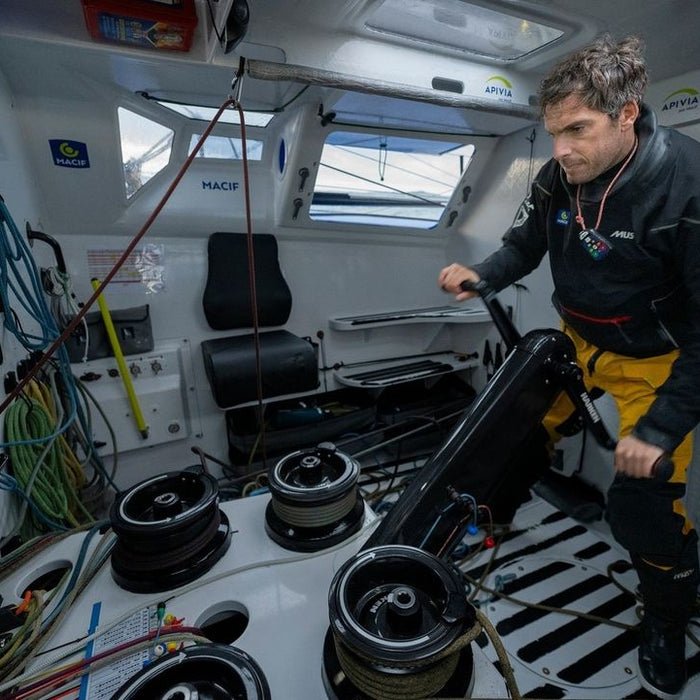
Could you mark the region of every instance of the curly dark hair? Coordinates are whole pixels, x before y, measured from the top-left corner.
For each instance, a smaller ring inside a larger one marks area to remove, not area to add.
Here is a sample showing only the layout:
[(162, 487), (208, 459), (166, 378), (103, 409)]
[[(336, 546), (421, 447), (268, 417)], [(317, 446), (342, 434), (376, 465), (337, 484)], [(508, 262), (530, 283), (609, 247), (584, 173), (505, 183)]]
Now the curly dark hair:
[(556, 64), (540, 84), (539, 93), (540, 109), (543, 114), (547, 106), (558, 102), (573, 94), (578, 95), (587, 107), (607, 114), (612, 118), (618, 117), (622, 108), (629, 100), (641, 105), (648, 82), (648, 75), (643, 55), (644, 43), (639, 37), (631, 36), (616, 43), (609, 34), (604, 34), (589, 45), (569, 55)]

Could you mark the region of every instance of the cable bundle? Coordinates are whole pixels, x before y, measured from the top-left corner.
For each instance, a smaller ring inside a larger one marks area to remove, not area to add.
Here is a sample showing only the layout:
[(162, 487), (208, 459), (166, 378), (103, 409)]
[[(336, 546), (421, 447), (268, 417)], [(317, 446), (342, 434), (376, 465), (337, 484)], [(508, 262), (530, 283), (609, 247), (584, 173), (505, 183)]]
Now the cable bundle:
[(35, 513), (40, 521), (54, 528), (76, 527), (92, 520), (92, 516), (80, 500), (79, 493), (86, 481), (82, 465), (71, 448), (65, 435), (55, 433), (57, 425), (56, 406), (47, 386), (33, 380), (23, 398), (16, 400), (7, 410), (5, 417), (5, 429), (12, 468), (18, 487), (36, 504)]
[[(62, 331), (78, 313), (79, 307), (72, 289), (72, 281), (70, 275), (66, 272), (61, 271), (58, 267), (50, 267), (42, 270), (42, 280), (45, 292), (49, 296), (51, 312)], [(81, 324), (84, 335), (84, 347), (82, 361), (87, 361), (89, 344), (89, 328), (85, 318), (83, 318)]]
[[(69, 611), (76, 598), (93, 579), (108, 559), (115, 539), (111, 530), (101, 536), (94, 547), (92, 541), (108, 523), (103, 521), (94, 524), (86, 534), (73, 567), (65, 572), (58, 584), (51, 591), (28, 590), (23, 592), (24, 599), (15, 612), (26, 613), (26, 618), (14, 634), (10, 647), (0, 651), (0, 693), (3, 698), (16, 696), (14, 692), (6, 693), (14, 684), (11, 679), (17, 678), (35, 657)], [(22, 559), (31, 555), (46, 542), (56, 542), (60, 535), (46, 537), (24, 548), (21, 554), (8, 556), (11, 566), (0, 568), (0, 579), (12, 568), (16, 559)]]
[[(22, 500), (17, 526), (4, 538), (5, 543), (20, 531), (25, 538), (42, 531), (70, 528), (93, 520), (93, 514), (104, 509), (103, 494), (106, 479), (114, 486), (111, 475), (107, 475), (100, 458), (93, 448), (92, 427), (87, 402), (80, 399), (90, 395), (73, 377), (65, 347), (60, 347), (53, 363), (45, 365), (41, 377), (31, 381), (7, 408), (4, 418), (5, 436), (0, 446), (9, 450), (11, 473), (0, 471), (0, 488), (11, 492)], [(58, 323), (65, 322), (65, 316), (57, 321), (49, 307), (40, 275), (26, 241), (21, 236), (4, 203), (0, 197), (0, 299), (4, 313), (4, 324), (34, 359), (60, 336)], [(88, 485), (84, 470), (89, 464), (93, 469), (93, 477)], [(64, 300), (60, 305), (62, 317), (71, 313)], [(75, 454), (78, 449), (85, 455), (82, 461)], [(27, 508), (32, 510), (32, 519), (26, 519)], [(62, 280), (63, 290), (70, 296), (69, 290)], [(21, 322), (15, 308), (23, 313)]]

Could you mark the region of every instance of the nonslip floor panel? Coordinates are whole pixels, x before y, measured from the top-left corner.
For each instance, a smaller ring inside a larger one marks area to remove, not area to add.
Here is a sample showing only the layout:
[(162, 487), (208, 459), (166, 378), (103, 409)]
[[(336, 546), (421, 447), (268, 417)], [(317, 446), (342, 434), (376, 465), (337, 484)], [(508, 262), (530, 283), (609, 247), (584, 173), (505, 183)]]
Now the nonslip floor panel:
[[(475, 595), (475, 601), (494, 626), (509, 656), (522, 697), (582, 700), (618, 700), (622, 698), (649, 698), (649, 693), (641, 688), (636, 675), (637, 632), (634, 628), (639, 621), (639, 603), (634, 594), (638, 581), (624, 550), (617, 545), (602, 524), (584, 525), (563, 514), (545, 500), (535, 496), (517, 512), (509, 531), (494, 550), (486, 550), (460, 567), (472, 581), (482, 581), (486, 588)], [(700, 672), (700, 651), (688, 641), (688, 670), (692, 674)], [(688, 684), (682, 696), (683, 700), (700, 697), (700, 676), (695, 676)], [(490, 642), (483, 647), (489, 658), (497, 664), (497, 653)], [(499, 590), (502, 596), (493, 595), (485, 589)]]

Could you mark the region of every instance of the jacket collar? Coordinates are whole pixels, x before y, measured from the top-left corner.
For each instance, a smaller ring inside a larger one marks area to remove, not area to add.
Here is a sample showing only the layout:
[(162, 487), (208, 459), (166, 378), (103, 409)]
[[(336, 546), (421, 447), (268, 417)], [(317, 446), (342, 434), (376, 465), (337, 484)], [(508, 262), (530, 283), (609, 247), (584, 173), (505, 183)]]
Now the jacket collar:
[[(611, 194), (617, 192), (629, 182), (634, 181), (636, 187), (642, 187), (648, 184), (657, 174), (669, 147), (669, 130), (658, 126), (656, 115), (647, 104), (643, 104), (640, 111), (640, 115), (635, 125), (635, 129), (639, 142), (637, 152), (632, 160), (612, 189)], [(607, 186), (619, 167), (619, 163), (590, 182), (583, 185), (581, 196), (584, 201), (600, 201)], [(571, 197), (575, 197), (576, 187), (569, 184), (563, 170), (558, 165), (562, 183)]]

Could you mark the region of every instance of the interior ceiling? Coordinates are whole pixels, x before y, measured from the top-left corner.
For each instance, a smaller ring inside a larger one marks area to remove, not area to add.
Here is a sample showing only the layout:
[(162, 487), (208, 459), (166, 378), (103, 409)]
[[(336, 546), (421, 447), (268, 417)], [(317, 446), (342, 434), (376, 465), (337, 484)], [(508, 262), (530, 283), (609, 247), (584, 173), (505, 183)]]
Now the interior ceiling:
[[(556, 8), (565, 14), (586, 18), (592, 21), (598, 33), (609, 32), (615, 39), (634, 34), (641, 36), (646, 44), (645, 54), (652, 82), (658, 82), (700, 68), (700, 59), (697, 48), (700, 31), (700, 7), (696, 1), (676, 0), (595, 0), (584, 3), (579, 0), (536, 0), (536, 4)], [(530, 69), (538, 73), (544, 73), (556, 61), (550, 59)]]
[[(531, 78), (535, 86), (561, 56), (588, 42), (595, 36), (608, 31), (616, 40), (635, 33), (645, 41), (645, 50), (651, 81), (656, 82), (699, 69), (700, 63), (696, 47), (700, 29), (700, 10), (696, 1), (680, 0), (593, 0), (583, 4), (580, 0), (486, 0), (471, 0), (479, 4), (512, 11), (515, 15), (526, 16), (529, 7), (537, 14), (561, 18), (562, 26), (568, 25), (571, 33), (559, 42), (527, 57), (520, 64), (508, 64), (512, 68)], [(305, 28), (322, 36), (336, 36), (339, 47), (350, 35), (361, 36), (368, 33), (364, 27), (365, 17), (382, 0), (337, 0), (333, 3), (323, 0), (290, 0), (282, 4), (277, 0), (249, 0), (251, 15), (246, 42), (274, 43), (293, 61), (296, 41)], [(424, 103), (362, 94), (342, 97), (339, 104), (327, 103), (326, 107), (338, 112), (338, 121), (418, 128), (422, 126), (465, 133), (507, 133), (526, 124), (525, 120), (502, 115), (447, 109)], [(427, 54), (436, 53), (435, 48), (423, 46)], [(388, 41), (403, 42), (408, 40), (386, 37)], [(453, 52), (458, 59), (466, 56)]]
[[(0, 0), (10, 8), (0, 24), (0, 66), (16, 93), (58, 98), (73, 95), (74, 75), (84, 75), (96, 83), (114, 81), (127, 91), (144, 91), (162, 98), (218, 106), (229, 93), (238, 58), (235, 52), (210, 62), (201, 60), (169, 61), (143, 51), (115, 50), (83, 38), (89, 53), (75, 51), (74, 42), (51, 41), (50, 27), (70, 26), (82, 36), (83, 21), (78, 0), (36, 0), (47, 12), (46, 24), (37, 23), (33, 5), (25, 0)], [(651, 80), (656, 82), (700, 68), (696, 46), (700, 30), (700, 10), (695, 0), (563, 0), (471, 0), (480, 4), (510, 10), (523, 17), (529, 8), (542, 16), (560, 16), (563, 24), (579, 28), (579, 33), (564, 38), (561, 42), (529, 57), (513, 68), (537, 82), (561, 55), (589, 41), (592, 36), (607, 31), (617, 38), (636, 33), (644, 39)], [(363, 94), (347, 96), (336, 106), (333, 101), (343, 92), (298, 84), (249, 79), (244, 82), (243, 98), (247, 109), (273, 109), (294, 100), (298, 95), (323, 101), (325, 111), (336, 110), (341, 121), (460, 133), (508, 133), (527, 124), (526, 120), (506, 115), (442, 107), (427, 103)], [(382, 0), (249, 0), (250, 22), (240, 53), (248, 43), (269, 48), (269, 60), (293, 60), (294, 52), (303, 44), (323, 44), (320, 55), (366, 34), (365, 18)], [(201, 26), (207, 10), (206, 0), (197, 0)], [(439, 51), (423, 45), (427, 60)], [(464, 54), (451, 53), (458, 61)]]
[[(700, 35), (700, 9), (696, 0), (590, 0), (586, 2), (574, 0), (471, 0), (476, 4), (488, 6), (520, 16), (527, 16), (529, 7), (533, 12), (561, 18), (561, 22), (582, 29), (580, 38), (572, 37), (551, 50), (546, 50), (522, 61), (522, 72), (540, 76), (564, 53), (587, 42), (591, 35), (609, 32), (616, 38), (638, 33), (645, 41), (647, 58), (652, 80), (658, 81), (700, 68), (700, 59), (697, 54), (697, 42)], [(245, 41), (278, 46), (286, 53), (293, 53), (292, 49), (304, 30), (338, 35), (338, 42), (344, 41), (352, 33), (366, 34), (364, 27), (365, 18), (378, 4), (378, 0), (291, 0), (281, 3), (277, 0), (248, 0), (250, 7), (250, 23)], [(436, 51), (434, 47), (426, 47), (428, 53)]]

